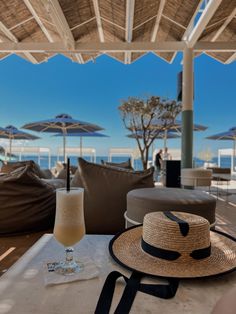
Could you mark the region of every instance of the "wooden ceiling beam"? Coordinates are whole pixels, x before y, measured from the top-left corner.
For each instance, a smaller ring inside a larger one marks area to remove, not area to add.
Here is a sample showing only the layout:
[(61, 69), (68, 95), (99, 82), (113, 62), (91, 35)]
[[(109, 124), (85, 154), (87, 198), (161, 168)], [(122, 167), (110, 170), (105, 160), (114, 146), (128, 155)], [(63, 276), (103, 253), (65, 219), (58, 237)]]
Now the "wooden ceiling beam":
[[(46, 4), (45, 3), (45, 7), (51, 18), (63, 43), (67, 49), (71, 51), (75, 48), (75, 42), (74, 37), (67, 21), (63, 11), (60, 5), (58, 0), (48, 0)], [(84, 63), (83, 56), (79, 53), (75, 55), (76, 59), (79, 63)]]
[(156, 40), (157, 35), (161, 19), (164, 8), (166, 1), (167, 0), (160, 0), (160, 4), (158, 9), (158, 13), (157, 14), (155, 23), (151, 39), (151, 42), (155, 42)]
[(110, 24), (124, 31), (125, 31), (126, 28), (119, 25), (115, 23), (114, 22), (107, 19), (103, 17), (101, 17), (101, 20)]
[[(9, 40), (15, 44), (18, 44), (19, 42), (19, 41), (11, 31), (1, 22), (0, 23), (0, 29)], [(39, 63), (38, 62), (36, 58), (32, 55), (30, 54), (32, 53), (25, 51), (27, 52), (23, 52), (24, 56), (25, 54), (26, 59), (35, 64)]]
[[(5, 52), (19, 53), (23, 52), (38, 53), (90, 53), (105, 52), (103, 53), (112, 52), (124, 52), (128, 51), (135, 52), (154, 52), (159, 51), (166, 52), (183, 51), (186, 46), (186, 42), (182, 41), (173, 41), (150, 43), (152, 42), (133, 42), (129, 43), (123, 42), (112, 42), (102, 43), (98, 42), (96, 43), (92, 42), (84, 43), (75, 43), (75, 47), (73, 50), (69, 50), (61, 43), (51, 43), (47, 42), (43, 43), (35, 42), (22, 42), (14, 43), (9, 41), (0, 43), (0, 52), (7, 53)], [(236, 42), (199, 42), (193, 47), (194, 51), (207, 51), (230, 52), (236, 52)]]
[(223, 24), (218, 30), (211, 40), (212, 41), (218, 40), (217, 39), (225, 29), (231, 21), (232, 21), (236, 14), (236, 8), (234, 8), (234, 10), (232, 12), (227, 18)]
[(28, 17), (27, 19), (20, 22), (16, 24), (9, 28), (7, 28), (11, 31), (16, 28), (23, 25), (24, 24), (34, 19), (32, 15), (29, 19)]
[(204, 0), (200, 0), (202, 1), (199, 1), (198, 5), (194, 13), (191, 18), (189, 23), (182, 37), (182, 40), (186, 41), (188, 37), (191, 33), (193, 31), (195, 19), (196, 19), (197, 15), (199, 12)]
[(225, 64), (229, 64), (236, 60), (236, 51), (235, 53), (231, 55), (231, 57), (226, 60), (225, 63)]
[(97, 23), (98, 31), (100, 42), (105, 42), (104, 36), (104, 32), (103, 30), (101, 18), (100, 11), (99, 7), (98, 0), (93, 0), (93, 2), (95, 13)]
[(83, 58), (82, 55), (83, 54), (77, 53), (76, 52), (75, 57), (78, 62), (78, 63), (83, 64), (85, 63)]
[(213, 16), (220, 5), (222, 1), (223, 0), (210, 0), (205, 8), (198, 21), (189, 35), (186, 39), (188, 47), (191, 48), (195, 47), (194, 46), (197, 42), (199, 38), (205, 29), (207, 25)]
[(41, 30), (44, 34), (48, 40), (50, 42), (54, 42), (54, 40), (47, 28), (46, 28), (44, 24), (38, 15), (31, 3), (30, 0), (23, 0), (24, 2), (24, 3), (28, 9), (39, 26)]
[(90, 19), (83, 22), (79, 24), (74, 26), (75, 27), (70, 28), (71, 31), (73, 31), (73, 30), (85, 25), (88, 23), (89, 23), (96, 19), (96, 17), (94, 17), (90, 18)]
[[(134, 16), (135, 4), (135, 0), (126, 0), (126, 23), (125, 38), (126, 42), (130, 43), (132, 40), (133, 34)], [(130, 64), (132, 60), (132, 52), (128, 51), (128, 53), (126, 50), (125, 55), (125, 64)]]
[(75, 44), (74, 38), (67, 21), (60, 5), (58, 0), (46, 0), (48, 1), (43, 1), (45, 9), (50, 16), (58, 33), (64, 44), (69, 50), (74, 48)]
[[(204, 1), (206, 0), (200, 0), (196, 9), (195, 10), (194, 14), (193, 14), (187, 27), (182, 37), (182, 40), (185, 41), (186, 41), (188, 37), (192, 31), (194, 27), (194, 23), (197, 15), (199, 13)], [(177, 54), (177, 52), (175, 52), (172, 57), (170, 63), (172, 63), (175, 58)]]

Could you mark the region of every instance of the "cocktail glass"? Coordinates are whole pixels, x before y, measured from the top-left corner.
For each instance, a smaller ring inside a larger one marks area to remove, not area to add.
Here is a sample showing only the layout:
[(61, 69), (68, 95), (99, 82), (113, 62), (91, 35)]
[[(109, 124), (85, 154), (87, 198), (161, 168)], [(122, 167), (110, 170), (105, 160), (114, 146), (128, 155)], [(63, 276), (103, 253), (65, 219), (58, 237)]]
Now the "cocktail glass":
[(63, 275), (72, 275), (79, 272), (83, 271), (83, 264), (79, 262), (74, 260), (73, 254), (74, 250), (72, 246), (81, 240), (85, 234), (84, 212), (84, 208), (83, 204), (84, 200), (84, 188), (72, 188), (68, 191), (66, 188), (56, 189), (56, 214), (54, 228), (54, 236), (58, 242), (65, 246), (65, 260), (58, 263), (57, 262), (54, 271)]

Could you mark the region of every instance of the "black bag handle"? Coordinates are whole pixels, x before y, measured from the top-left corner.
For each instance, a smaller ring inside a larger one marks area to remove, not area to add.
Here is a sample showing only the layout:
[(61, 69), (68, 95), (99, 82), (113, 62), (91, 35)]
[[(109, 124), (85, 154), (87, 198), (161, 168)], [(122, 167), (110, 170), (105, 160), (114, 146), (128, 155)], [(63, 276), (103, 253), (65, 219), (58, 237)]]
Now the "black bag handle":
[(117, 271), (112, 271), (107, 277), (103, 286), (103, 288), (96, 306), (95, 314), (109, 314), (110, 309), (115, 288), (116, 282), (118, 278), (123, 277), (126, 283), (126, 285), (121, 298), (117, 307), (114, 314), (127, 314), (130, 310), (137, 292), (138, 291), (155, 296), (161, 298), (168, 299), (174, 297), (178, 288), (179, 280), (174, 278), (166, 278), (169, 284), (141, 284), (140, 282), (144, 274), (139, 272), (133, 271), (129, 278)]

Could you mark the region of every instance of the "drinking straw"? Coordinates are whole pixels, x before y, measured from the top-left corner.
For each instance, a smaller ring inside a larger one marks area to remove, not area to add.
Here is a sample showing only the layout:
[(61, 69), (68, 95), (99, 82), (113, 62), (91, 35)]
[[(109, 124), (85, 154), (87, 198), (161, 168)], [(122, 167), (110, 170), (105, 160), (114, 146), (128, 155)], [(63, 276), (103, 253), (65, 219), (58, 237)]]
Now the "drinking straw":
[(68, 193), (70, 190), (70, 158), (67, 158), (67, 173), (66, 180), (67, 178), (66, 187)]

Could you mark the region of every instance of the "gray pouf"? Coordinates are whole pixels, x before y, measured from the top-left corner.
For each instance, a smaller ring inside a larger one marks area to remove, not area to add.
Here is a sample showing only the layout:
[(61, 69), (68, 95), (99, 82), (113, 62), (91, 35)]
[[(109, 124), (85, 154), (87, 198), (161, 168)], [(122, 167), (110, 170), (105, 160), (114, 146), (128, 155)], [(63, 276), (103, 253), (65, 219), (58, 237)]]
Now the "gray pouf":
[(206, 193), (201, 191), (191, 190), (176, 188), (147, 188), (143, 189), (138, 189), (130, 191), (127, 195), (127, 210), (125, 214), (126, 222), (126, 228), (138, 224), (143, 223), (143, 219), (145, 215), (150, 212), (170, 210), (171, 211), (181, 211), (199, 215), (207, 219), (212, 226), (215, 222), (215, 217), (216, 199), (212, 196)]

